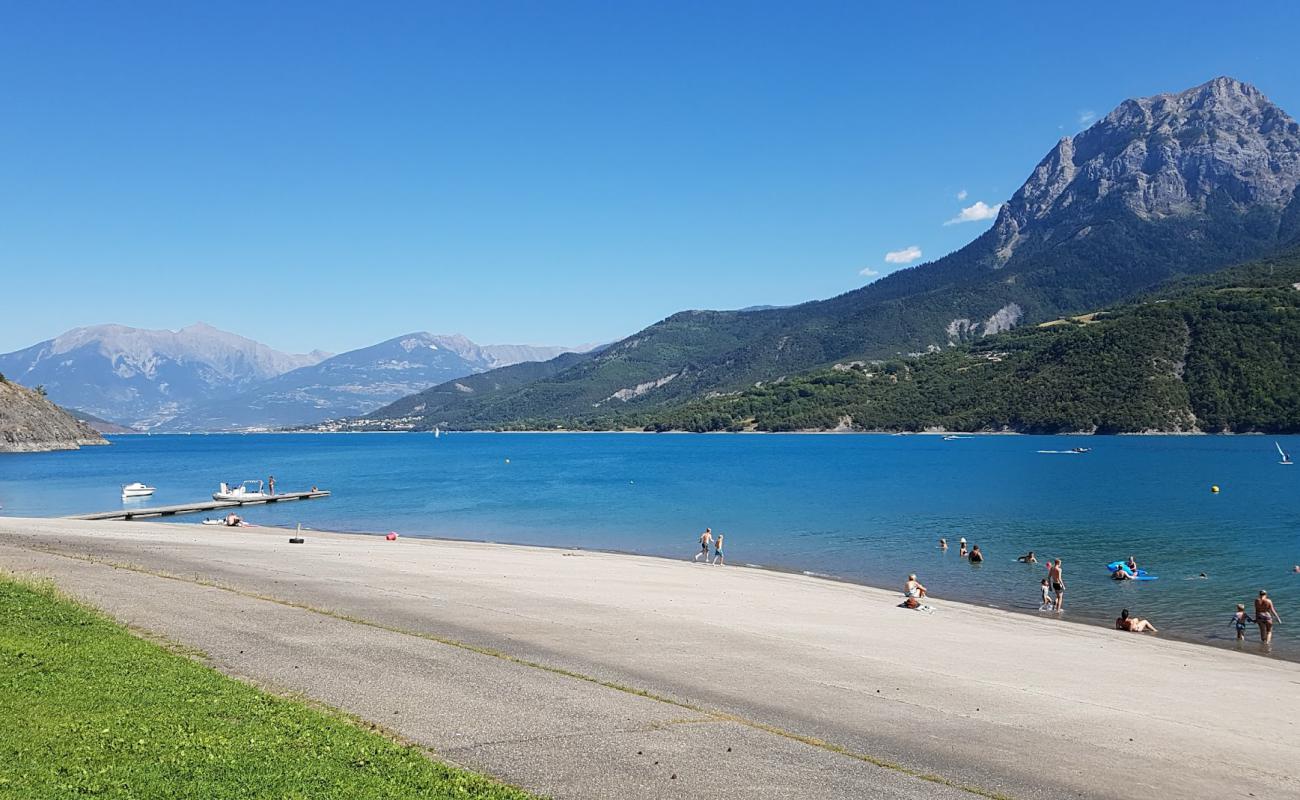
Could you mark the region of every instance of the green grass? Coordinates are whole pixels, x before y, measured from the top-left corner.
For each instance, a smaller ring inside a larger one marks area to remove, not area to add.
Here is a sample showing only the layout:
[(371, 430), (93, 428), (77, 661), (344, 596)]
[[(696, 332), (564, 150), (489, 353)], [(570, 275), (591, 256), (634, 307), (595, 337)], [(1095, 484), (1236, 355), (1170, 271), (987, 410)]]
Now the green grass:
[(59, 596), (53, 589), (0, 579), (0, 798), (239, 798), (385, 800), (408, 798), (481, 798), (485, 800), (526, 800), (530, 795), (469, 772), (432, 761), (417, 747), (402, 745), (335, 712), (272, 695), (225, 676), (181, 654), (137, 637), (102, 615)]

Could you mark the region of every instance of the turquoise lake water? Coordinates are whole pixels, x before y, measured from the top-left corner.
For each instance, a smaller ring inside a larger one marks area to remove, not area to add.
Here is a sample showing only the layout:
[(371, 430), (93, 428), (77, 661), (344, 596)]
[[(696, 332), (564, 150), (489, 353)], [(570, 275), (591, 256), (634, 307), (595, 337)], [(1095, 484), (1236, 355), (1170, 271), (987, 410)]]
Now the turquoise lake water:
[[(113, 446), (71, 452), (0, 455), (0, 515), (51, 516), (120, 508), (120, 484), (139, 480), (159, 487), (150, 505), (206, 499), (218, 484), (275, 475), (281, 492), (318, 486), (334, 492), (330, 499), (245, 508), (244, 517), (256, 524), (481, 540), (604, 549), (690, 559), (705, 525), (725, 534), (728, 562), (800, 571), (893, 588), (914, 570), (935, 596), (1034, 613), (1044, 567), (1015, 563), (1021, 552), (1064, 558), (1067, 587), (1065, 619), (1106, 625), (1126, 606), (1176, 638), (1234, 647), (1229, 621), (1235, 602), (1249, 603), (1261, 587), (1270, 591), (1285, 622), (1275, 630), (1272, 655), (1300, 660), (1300, 576), (1290, 571), (1300, 560), (1300, 466), (1280, 466), (1271, 437), (974, 437), (948, 442), (937, 436), (790, 435), (416, 434), (303, 435), (115, 436)], [(1111, 582), (1103, 564), (1132, 555), (1159, 580), (1138, 584)], [(956, 542), (961, 535), (981, 546), (987, 561), (974, 566), (957, 557)], [(1093, 447), (1087, 455), (1043, 454), (1076, 446)], [(1282, 446), (1300, 456), (1300, 437), (1288, 437)], [(946, 554), (935, 548), (940, 535), (953, 544)], [(169, 521), (199, 521), (201, 514)], [(1261, 652), (1253, 639), (1245, 651)]]

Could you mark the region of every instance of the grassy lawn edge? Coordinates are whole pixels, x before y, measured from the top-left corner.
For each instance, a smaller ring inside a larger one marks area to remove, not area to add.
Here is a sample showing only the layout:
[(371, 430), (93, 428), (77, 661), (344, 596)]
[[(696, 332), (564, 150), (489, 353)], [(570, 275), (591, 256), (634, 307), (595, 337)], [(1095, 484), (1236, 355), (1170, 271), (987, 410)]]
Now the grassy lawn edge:
[(534, 796), (478, 774), (433, 760), (425, 749), (393, 739), (376, 726), (322, 705), (276, 695), (226, 676), (197, 661), (193, 652), (142, 638), (105, 615), (61, 594), (53, 585), (0, 573), (0, 716), (0, 798), (159, 798), (186, 797), (399, 800), (406, 798), (470, 798), (486, 800), (526, 800)]

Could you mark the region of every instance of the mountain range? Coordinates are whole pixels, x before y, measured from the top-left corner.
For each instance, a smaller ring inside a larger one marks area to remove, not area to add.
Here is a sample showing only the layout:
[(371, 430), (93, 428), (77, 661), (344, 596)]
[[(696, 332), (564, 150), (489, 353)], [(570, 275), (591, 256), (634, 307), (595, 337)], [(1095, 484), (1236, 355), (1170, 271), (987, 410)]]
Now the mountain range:
[(53, 401), (94, 423), (127, 426), (136, 430), (173, 431), (256, 429), (316, 422), (332, 416), (358, 415), (439, 382), (532, 359), (546, 360), (565, 352), (566, 348), (519, 345), (479, 346), (462, 336), (414, 333), (337, 356), (320, 351), (300, 355), (286, 354), (249, 339), (200, 323), (176, 331), (139, 329), (115, 324), (79, 328), (16, 352), (0, 355), (0, 374), (29, 387), (40, 386)]
[(361, 428), (490, 428), (566, 422), (582, 427), (612, 416), (669, 409), (699, 398), (744, 391), (784, 377), (846, 361), (890, 359), (917, 353), (938, 352), (1018, 327), (1091, 311), (1128, 300), (1178, 276), (1204, 273), (1282, 250), (1300, 238), (1300, 126), (1253, 86), (1223, 76), (1182, 92), (1127, 100), (1081, 134), (1061, 139), (1031, 172), (1024, 184), (1000, 209), (992, 228), (958, 251), (937, 260), (897, 272), (835, 298), (789, 307), (743, 311), (684, 311), (593, 354), (476, 375), (472, 380), (448, 382), (388, 405), (355, 424)]

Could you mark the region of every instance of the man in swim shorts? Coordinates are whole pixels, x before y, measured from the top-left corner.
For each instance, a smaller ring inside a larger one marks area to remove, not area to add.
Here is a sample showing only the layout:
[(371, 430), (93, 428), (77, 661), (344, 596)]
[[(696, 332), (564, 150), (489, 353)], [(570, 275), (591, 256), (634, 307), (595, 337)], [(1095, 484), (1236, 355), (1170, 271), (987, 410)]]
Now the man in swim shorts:
[(723, 544), (724, 534), (719, 533), (716, 538), (714, 545), (714, 556), (713, 565), (724, 565)]
[(699, 561), (702, 556), (707, 564), (708, 562), (710, 545), (713, 539), (713, 535), (710, 528), (706, 528), (706, 530), (701, 534), (699, 539), (701, 547), (701, 552), (697, 553), (695, 557), (695, 561)]
[(1054, 605), (1054, 610), (1060, 612), (1063, 607), (1063, 594), (1065, 589), (1062, 572), (1062, 560), (1058, 558), (1053, 561), (1049, 562), (1048, 571), (1048, 578), (1055, 596)]

